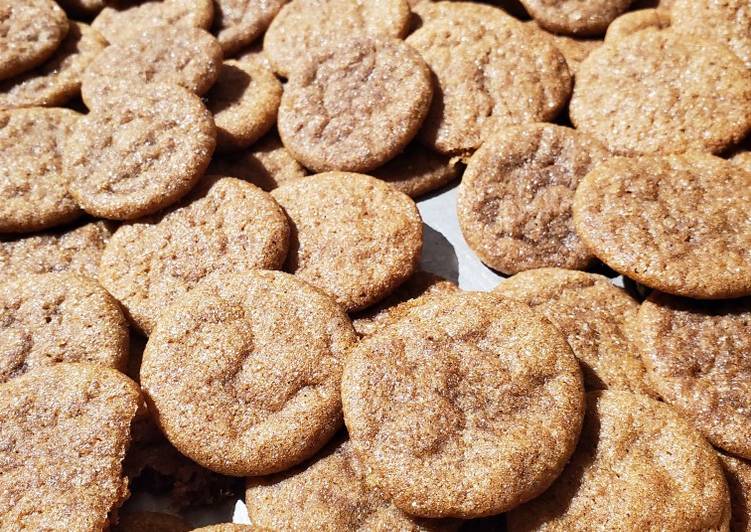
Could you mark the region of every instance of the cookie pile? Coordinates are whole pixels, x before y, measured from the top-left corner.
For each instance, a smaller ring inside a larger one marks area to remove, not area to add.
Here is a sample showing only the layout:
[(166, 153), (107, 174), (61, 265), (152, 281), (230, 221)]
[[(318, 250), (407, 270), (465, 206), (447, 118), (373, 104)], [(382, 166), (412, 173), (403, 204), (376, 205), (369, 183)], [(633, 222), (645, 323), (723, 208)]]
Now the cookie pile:
[[(279, 530), (751, 530), (751, 150), (751, 5), (746, 1), (512, 0), (491, 4), (421, 0), (0, 0), (0, 530), (193, 531), (181, 513), (242, 497), (252, 525), (214, 524), (204, 531)], [(464, 292), (451, 280), (420, 270), (424, 226), (415, 200), (460, 179), (454, 215), (468, 246), (485, 265), (509, 277), (489, 292)], [(166, 496), (171, 513), (137, 512), (127, 499), (143, 494)]]

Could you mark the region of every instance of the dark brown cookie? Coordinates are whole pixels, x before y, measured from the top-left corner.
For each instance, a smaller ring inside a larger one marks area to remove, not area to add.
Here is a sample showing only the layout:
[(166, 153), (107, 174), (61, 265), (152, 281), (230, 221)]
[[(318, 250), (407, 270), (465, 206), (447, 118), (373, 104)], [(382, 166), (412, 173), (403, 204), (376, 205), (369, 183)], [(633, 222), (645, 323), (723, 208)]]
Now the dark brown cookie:
[(548, 30), (557, 33), (576, 35), (602, 35), (614, 19), (627, 10), (633, 0), (521, 0), (528, 13), (534, 18), (539, 25)]
[(452, 157), (436, 153), (424, 147), (416, 142), (412, 142), (403, 152), (387, 163), (371, 172), (372, 175), (388, 183), (398, 190), (412, 197), (417, 198), (447, 185), (458, 178), (461, 173), (463, 167), (458, 157)]
[(217, 37), (226, 57), (230, 57), (262, 35), (287, 0), (216, 0), (214, 4), (215, 8), (213, 31)]

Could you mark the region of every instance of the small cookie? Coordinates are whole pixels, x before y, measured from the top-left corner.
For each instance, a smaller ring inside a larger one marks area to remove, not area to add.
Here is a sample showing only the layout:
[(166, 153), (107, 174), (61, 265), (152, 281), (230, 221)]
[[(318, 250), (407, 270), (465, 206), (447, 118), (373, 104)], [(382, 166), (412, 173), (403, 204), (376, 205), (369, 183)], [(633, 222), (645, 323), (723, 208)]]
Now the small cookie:
[(282, 94), (282, 85), (270, 70), (260, 62), (242, 61), (225, 61), (222, 66), (217, 81), (206, 96), (207, 108), (213, 113), (217, 131), (217, 151), (230, 151), (242, 149), (254, 143), (274, 126)]
[(452, 157), (436, 153), (413, 141), (402, 153), (387, 163), (371, 172), (372, 175), (388, 183), (398, 190), (413, 198), (417, 198), (447, 185), (458, 178), (462, 170), (462, 166), (458, 157)]
[(747, 298), (718, 302), (702, 302), (677, 298), (654, 292), (640, 307), (637, 326), (643, 359), (654, 387), (664, 401), (673, 406), (697, 427), (713, 445), (746, 458), (751, 458), (751, 368), (749, 361), (751, 349), (751, 299)]
[(680, 531), (690, 530), (727, 531), (730, 517), (729, 493), (717, 454), (694, 428), (667, 405), (643, 396), (622, 391), (603, 391), (587, 394), (587, 409), (579, 445), (563, 473), (548, 491), (539, 498), (508, 513), (508, 527), (511, 532), (529, 531), (608, 530), (649, 530)]
[(53, 0), (0, 0), (0, 80), (14, 76), (38, 66), (48, 59), (59, 46), (69, 29), (69, 23), (65, 13)]
[(575, 35), (603, 35), (612, 21), (627, 10), (633, 0), (520, 0), (527, 11), (541, 27), (555, 33)]
[(751, 465), (748, 461), (719, 452), (717, 452), (724, 469), (730, 493), (732, 514), (730, 525), (731, 532), (751, 532)]
[(189, 532), (194, 528), (183, 519), (173, 515), (164, 513), (148, 512), (130, 512), (119, 514), (119, 523), (114, 527), (113, 532)]
[(207, 92), (218, 78), (222, 65), (222, 51), (216, 39), (205, 31), (197, 28), (184, 28), (177, 26), (164, 26), (141, 31), (139, 35), (120, 45), (109, 46), (90, 64), (83, 75), (81, 89), (83, 101), (90, 110), (102, 106), (110, 107), (116, 104), (116, 97), (133, 95), (133, 85), (162, 83), (179, 85), (200, 96)]
[(127, 479), (123, 477), (121, 464), (130, 440), (130, 424), (142, 399), (136, 384), (116, 370), (84, 364), (59, 364), (39, 369), (0, 385), (0, 461), (3, 473), (0, 477), (0, 526), (6, 530), (107, 530), (110, 513), (122, 504), (129, 495)]
[(129, 94), (122, 94), (110, 105), (96, 109), (81, 119), (68, 139), (64, 156), (64, 170), (71, 180), (69, 191), (84, 210), (96, 216), (115, 219), (132, 219), (152, 213), (177, 201), (188, 192), (203, 174), (209, 163), (215, 146), (216, 132), (212, 117), (199, 98), (181, 87), (161, 84), (139, 86)]
[(213, 26), (213, 31), (222, 47), (225, 57), (233, 55), (257, 39), (267, 28), (287, 0), (215, 0), (215, 14)]
[(654, 289), (682, 296), (703, 299), (719, 299), (751, 295), (751, 220), (748, 215), (748, 207), (751, 203), (751, 173), (744, 172), (728, 161), (709, 155), (695, 154), (611, 159), (590, 172), (581, 182), (576, 192), (573, 207), (575, 229), (587, 247), (606, 264), (623, 275)]
[(407, 43), (417, 49), (433, 71), (437, 85), (429, 114), (419, 134), (420, 142), (444, 154), (466, 155), (477, 149), (489, 135), (500, 127), (512, 124), (551, 120), (564, 107), (571, 91), (571, 77), (565, 60), (550, 39), (509, 16), (496, 7), (465, 2), (424, 3), (424, 25), (407, 39)]
[(580, 65), (592, 51), (600, 47), (604, 42), (599, 39), (590, 39), (550, 33), (543, 29), (534, 21), (528, 21), (527, 25), (534, 27), (543, 32), (552, 39), (554, 44), (564, 57), (569, 68), (571, 75), (574, 76)]
[(410, 198), (376, 178), (360, 174), (337, 172), (329, 172), (294, 181), (274, 190), (271, 194), (284, 209), (292, 225), (290, 249), (285, 269), (300, 278), (330, 293), (348, 311), (361, 310), (383, 299), (411, 276), (417, 267), (422, 247), (422, 221), (416, 206)]
[(457, 212), (462, 233), (469, 246), (485, 264), (506, 274), (542, 267), (585, 269), (594, 257), (577, 236), (573, 227), (571, 207), (578, 183), (587, 173), (608, 157), (608, 151), (595, 140), (570, 128), (549, 124), (531, 124), (500, 129), (471, 157), (458, 189)]
[(678, 153), (690, 151), (719, 152), (741, 141), (751, 129), (751, 73), (739, 59), (722, 45), (669, 31), (644, 30), (627, 37), (610, 42), (591, 53), (579, 68), (570, 107), (570, 117), (577, 129), (590, 134), (602, 142), (614, 153), (625, 155), (660, 153)]
[(523, 302), (540, 312), (563, 333), (580, 363), (586, 389), (618, 389), (654, 396), (647, 381), (645, 368), (640, 356), (633, 329), (639, 305), (626, 291), (614, 285), (604, 276), (576, 271), (553, 268), (545, 268), (519, 273), (500, 283), (494, 290), (496, 294)]
[(662, 30), (671, 27), (670, 11), (663, 9), (644, 9), (626, 13), (614, 20), (609, 26), (605, 36), (605, 43), (611, 43), (629, 36), (637, 32), (648, 29)]
[(344, 356), (357, 339), (347, 316), (328, 295), (289, 274), (258, 270), (237, 275), (214, 275), (190, 292), (162, 316), (148, 342), (141, 370), (141, 383), (161, 429), (181, 452), (205, 467), (227, 475), (248, 476), (269, 474), (284, 470), (312, 456), (331, 438), (341, 425), (340, 379)]
[(367, 173), (398, 155), (416, 134), (428, 111), (433, 92), (430, 70), (417, 52), (400, 40), (382, 37), (346, 40), (328, 47), (320, 48), (317, 55), (292, 75), (286, 85), (279, 110), (278, 129), (285, 147), (305, 166), (317, 172), (336, 170)]
[(30, 108), (0, 111), (0, 232), (29, 232), (63, 224), (80, 216), (81, 212), (70, 194), (66, 191), (68, 179), (64, 172), (62, 163), (64, 142), (74, 129), (80, 117), (78, 113), (65, 109)]
[(299, 64), (309, 62), (319, 49), (340, 42), (343, 36), (369, 35), (375, 37), (404, 37), (408, 31), (411, 12), (405, 0), (293, 0), (282, 8), (269, 27), (264, 38), (263, 49), (275, 72), (284, 77), (289, 77)]
[(121, 226), (114, 234), (103, 253), (100, 268), (100, 283), (122, 304), (132, 321), (147, 334), (151, 332), (163, 310), (180, 299), (202, 279), (216, 271), (241, 274), (254, 269), (276, 269), (282, 266), (286, 257), (290, 230), (285, 214), (271, 196), (249, 183), (236, 179), (210, 176), (184, 204), (153, 219)]
[(79, 93), (83, 72), (94, 59), (108, 44), (100, 34), (85, 24), (71, 21), (69, 32), (56, 52), (48, 61), (39, 67), (15, 77), (0, 82), (0, 108), (9, 108), (39, 106), (61, 106)]

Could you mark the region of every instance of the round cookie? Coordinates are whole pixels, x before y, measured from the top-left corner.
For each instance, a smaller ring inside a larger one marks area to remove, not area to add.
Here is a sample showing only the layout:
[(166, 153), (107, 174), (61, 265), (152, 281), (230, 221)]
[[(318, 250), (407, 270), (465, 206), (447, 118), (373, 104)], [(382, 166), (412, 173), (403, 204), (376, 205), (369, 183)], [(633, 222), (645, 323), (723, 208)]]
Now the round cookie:
[(122, 462), (130, 441), (130, 424), (141, 402), (138, 386), (117, 370), (92, 365), (66, 363), (37, 369), (23, 376), (0, 385), (0, 462), (5, 473), (0, 476), (0, 521), (6, 530), (104, 530), (108, 528), (110, 512), (114, 511), (129, 497), (128, 480), (122, 473)]
[(585, 269), (594, 257), (574, 232), (571, 207), (578, 183), (587, 173), (609, 157), (607, 150), (595, 140), (572, 129), (551, 124), (531, 124), (503, 128), (490, 138), (470, 159), (458, 189), (457, 214), (462, 233), (469, 246), (485, 264), (506, 274), (548, 266), (576, 269)]
[(629, 36), (637, 32), (648, 29), (654, 29), (661, 30), (671, 27), (671, 22), (670, 11), (663, 9), (644, 9), (626, 13), (614, 20), (608, 28), (605, 37), (605, 43), (611, 43)]
[(611, 22), (617, 17), (627, 10), (633, 0), (520, 0), (527, 11), (541, 27), (552, 32), (557, 33), (576, 35), (603, 35)]
[(109, 105), (96, 109), (81, 119), (68, 139), (64, 156), (64, 168), (71, 181), (69, 190), (78, 203), (88, 212), (96, 216), (115, 219), (132, 219), (152, 213), (177, 201), (188, 192), (203, 174), (209, 163), (215, 146), (216, 130), (211, 116), (198, 97), (178, 86), (161, 85), (138, 86), (136, 93), (123, 94), (115, 98)]
[(401, 152), (416, 134), (428, 111), (433, 92), (430, 70), (417, 52), (400, 40), (392, 38), (363, 38), (341, 42), (321, 49), (315, 58), (296, 71), (286, 84), (279, 109), (278, 129), (285, 147), (304, 165), (314, 171), (321, 172), (334, 170), (365, 172), (375, 169)]
[(130, 512), (119, 514), (119, 522), (112, 532), (189, 532), (194, 528), (181, 518), (170, 514), (151, 512)]
[(724, 469), (730, 493), (732, 514), (731, 518), (730, 529), (733, 532), (747, 532), (751, 531), (751, 465), (748, 461), (719, 452), (717, 452)]
[(83, 23), (71, 22), (68, 33), (58, 49), (49, 60), (39, 67), (15, 77), (0, 82), (0, 108), (8, 108), (38, 106), (61, 106), (79, 93), (83, 73), (88, 66), (107, 45), (106, 40), (95, 30)]
[(447, 185), (458, 178), (462, 170), (462, 166), (458, 157), (451, 157), (436, 153), (413, 141), (402, 153), (387, 163), (371, 172), (372, 175), (388, 183), (398, 190), (413, 198), (417, 198)]
[(427, 5), (423, 26), (407, 38), (407, 43), (417, 49), (433, 71), (437, 85), (429, 113), (419, 135), (420, 141), (432, 149), (449, 155), (466, 155), (478, 148), (489, 135), (500, 127), (513, 124), (552, 120), (564, 106), (570, 95), (572, 81), (565, 59), (548, 37), (510, 17), (497, 7), (463, 2), (439, 2)]
[(638, 316), (638, 327), (642, 356), (654, 388), (667, 403), (672, 405), (697, 427), (711, 443), (736, 455), (751, 459), (751, 363), (748, 356), (751, 351), (751, 298), (717, 302), (701, 302), (677, 298), (654, 292), (641, 306)]
[(344, 311), (326, 294), (289, 274), (259, 270), (239, 275), (214, 275), (190, 292), (161, 317), (147, 344), (141, 369), (141, 383), (161, 429), (180, 452), (207, 468), (227, 475), (250, 476), (269, 474), (285, 470), (312, 456), (331, 438), (341, 425), (340, 379), (344, 357), (357, 338)]
[(282, 86), (273, 73), (260, 62), (244, 61), (225, 61), (222, 66), (217, 81), (206, 96), (208, 110), (213, 113), (217, 131), (217, 151), (229, 151), (242, 149), (254, 143), (274, 126), (282, 94)]
[(65, 109), (30, 108), (0, 111), (0, 232), (26, 232), (44, 229), (70, 221), (80, 216), (81, 211), (66, 190), (68, 179), (64, 172), (62, 163), (64, 143), (80, 119), (78, 113)]
[(736, 153), (730, 158), (730, 161), (746, 171), (751, 173), (751, 151), (742, 150)]
[(549, 322), (523, 304), (484, 293), (468, 292), (451, 295), (414, 307), (402, 319), (359, 342), (346, 359), (342, 382), (342, 400), (345, 421), (355, 454), (368, 473), (368, 481), (382, 490), (398, 508), (415, 516), (475, 518), (500, 513), (541, 494), (561, 472), (576, 444), (585, 403), (579, 366), (563, 336)]
[(232, 56), (257, 39), (267, 28), (287, 0), (215, 0), (215, 14), (213, 26), (213, 32), (217, 37), (226, 57)]
[(274, 190), (271, 194), (284, 209), (292, 226), (290, 249), (285, 269), (300, 278), (330, 293), (348, 311), (361, 310), (383, 299), (411, 276), (417, 267), (422, 247), (422, 222), (415, 204), (410, 198), (377, 179), (366, 175), (338, 172), (329, 172), (294, 181)]
[(69, 29), (69, 22), (63, 10), (52, 0), (0, 0), (0, 80), (14, 76), (40, 65), (52, 55), (59, 46)]
[(553, 268), (544, 268), (519, 273), (500, 283), (494, 290), (496, 294), (523, 302), (544, 315), (564, 334), (582, 369), (585, 387), (589, 389), (619, 389), (647, 395), (654, 395), (650, 388), (633, 329), (639, 305), (626, 291), (614, 285), (604, 276), (589, 273)]
[(528, 21), (527, 25), (538, 29), (550, 38), (564, 57), (568, 66), (571, 75), (574, 76), (579, 66), (590, 53), (601, 45), (603, 41), (598, 39), (590, 39), (550, 33), (543, 29), (534, 21)]
[(289, 226), (283, 211), (269, 195), (251, 184), (237, 179), (210, 176), (184, 204), (153, 219), (123, 225), (114, 234), (103, 253), (100, 268), (100, 282), (124, 307), (132, 322), (148, 335), (152, 331), (160, 314), (173, 303), (179, 301), (205, 277), (215, 272), (243, 274), (254, 269), (277, 269), (283, 265), (288, 250)]
[(691, 151), (719, 152), (739, 142), (751, 129), (751, 71), (724, 46), (670, 31), (643, 30), (627, 37), (610, 42), (591, 53), (579, 68), (570, 107), (570, 117), (576, 128), (597, 138), (615, 154), (630, 155), (660, 153), (675, 153)]
[(302, 64), (309, 62), (321, 48), (340, 42), (343, 35), (352, 36), (362, 35), (403, 38), (409, 29), (411, 12), (405, 0), (293, 0), (282, 8), (269, 27), (264, 37), (263, 49), (275, 73), (287, 78)]
[(611, 159), (590, 172), (580, 183), (575, 195), (573, 207), (574, 223), (577, 233), (592, 252), (614, 270), (648, 287), (677, 295), (701, 299), (719, 299), (751, 295), (751, 220), (748, 216), (748, 207), (751, 203), (751, 173), (744, 172), (728, 161), (709, 155), (695, 154)]
[(215, 38), (203, 30), (195, 28), (182, 28), (178, 26), (163, 26), (142, 31), (138, 36), (120, 45), (109, 46), (89, 65), (84, 74), (81, 88), (83, 101), (91, 110), (98, 106), (111, 107), (118, 97), (132, 95), (134, 86), (158, 83), (179, 85), (200, 96), (206, 93), (218, 78), (222, 65), (222, 51)]
[(579, 444), (567, 467), (549, 490), (539, 498), (508, 513), (509, 532), (585, 530), (595, 526), (604, 530), (648, 530), (679, 531), (692, 530), (727, 531), (730, 517), (730, 504), (728, 490), (719, 460), (715, 452), (694, 428), (667, 405), (643, 396), (622, 391), (601, 391), (588, 394), (586, 415)]

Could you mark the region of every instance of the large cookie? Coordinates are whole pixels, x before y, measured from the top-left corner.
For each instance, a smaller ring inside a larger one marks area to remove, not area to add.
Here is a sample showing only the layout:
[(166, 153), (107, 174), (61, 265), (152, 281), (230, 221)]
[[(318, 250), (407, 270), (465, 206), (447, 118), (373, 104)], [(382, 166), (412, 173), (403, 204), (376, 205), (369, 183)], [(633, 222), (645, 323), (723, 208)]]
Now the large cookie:
[(590, 250), (614, 270), (649, 287), (677, 295), (705, 299), (736, 297), (751, 294), (751, 220), (748, 216), (748, 207), (751, 203), (751, 174), (716, 156), (697, 154), (612, 159), (596, 168), (582, 180), (576, 192), (573, 209), (576, 231)]
[(398, 508), (413, 515), (425, 517), (478, 517), (500, 513), (541, 494), (561, 472), (576, 444), (585, 404), (579, 366), (564, 338), (553, 325), (525, 305), (489, 294), (469, 292), (451, 295), (412, 308), (405, 317), (359, 342), (346, 359), (342, 383), (342, 398), (345, 421), (356, 456), (361, 460), (369, 481), (382, 490)]
[(401, 153), (387, 163), (371, 172), (372, 175), (388, 183), (398, 190), (413, 198), (417, 198), (447, 185), (458, 178), (461, 174), (463, 167), (458, 157), (452, 157), (440, 154), (426, 148), (417, 142), (413, 142)]
[(222, 47), (225, 56), (229, 58), (244, 47), (250, 44), (264, 32), (287, 0), (216, 0), (213, 30)]
[(522, 4), (539, 25), (546, 29), (556, 33), (579, 35), (599, 35), (604, 34), (610, 24), (614, 19), (627, 10), (633, 0), (521, 0)]

